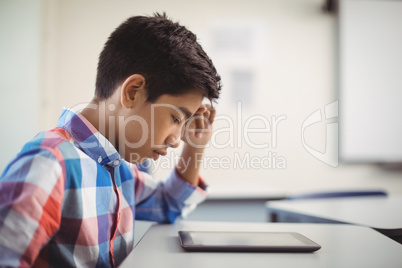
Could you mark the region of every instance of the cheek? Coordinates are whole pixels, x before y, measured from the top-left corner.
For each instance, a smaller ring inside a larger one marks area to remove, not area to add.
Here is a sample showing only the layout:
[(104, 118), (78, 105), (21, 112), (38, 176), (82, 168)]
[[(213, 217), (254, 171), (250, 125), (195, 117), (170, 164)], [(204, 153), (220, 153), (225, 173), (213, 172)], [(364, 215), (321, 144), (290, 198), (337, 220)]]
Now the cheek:
[(120, 127), (120, 132), (119, 130), (120, 135), (119, 139), (120, 143), (123, 142), (127, 143), (127, 144), (132, 146), (139, 147), (147, 142), (150, 130), (148, 125), (145, 120), (142, 120), (144, 119), (137, 117), (139, 118), (132, 118), (131, 120), (127, 120), (121, 123), (119, 129)]
[(166, 124), (162, 123), (164, 122), (158, 121), (160, 122), (154, 122), (156, 123), (152, 126), (150, 126), (154, 129), (152, 129), (150, 137), (156, 144), (159, 144), (164, 141), (163, 140), (165, 135), (166, 129)]
[(124, 129), (119, 133), (124, 133), (124, 135), (120, 135), (119, 142), (119, 153), (124, 156), (125, 159), (131, 163), (138, 164), (144, 161), (149, 155), (146, 148), (149, 147), (149, 136), (145, 136), (150, 132), (149, 129), (150, 128), (139, 122), (132, 121), (124, 125)]

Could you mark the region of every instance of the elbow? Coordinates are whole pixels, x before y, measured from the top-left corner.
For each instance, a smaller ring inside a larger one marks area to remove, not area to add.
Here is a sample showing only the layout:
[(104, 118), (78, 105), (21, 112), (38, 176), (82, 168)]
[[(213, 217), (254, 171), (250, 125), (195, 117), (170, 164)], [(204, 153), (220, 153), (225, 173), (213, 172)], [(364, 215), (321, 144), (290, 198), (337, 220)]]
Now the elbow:
[(174, 222), (178, 219), (177, 218), (181, 216), (181, 213), (180, 212), (172, 211), (168, 211), (166, 217), (166, 222), (164, 223), (176, 223)]

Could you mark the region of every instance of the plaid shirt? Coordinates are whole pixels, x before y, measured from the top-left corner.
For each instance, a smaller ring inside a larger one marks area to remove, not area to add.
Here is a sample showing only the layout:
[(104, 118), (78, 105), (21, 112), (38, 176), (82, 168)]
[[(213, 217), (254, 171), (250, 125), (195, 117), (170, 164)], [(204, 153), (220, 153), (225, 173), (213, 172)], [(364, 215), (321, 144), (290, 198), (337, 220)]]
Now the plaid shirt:
[(166, 181), (157, 183), (148, 174), (138, 171), (136, 166), (123, 160), (115, 149), (84, 117), (69, 110), (64, 110), (55, 129), (39, 133), (34, 139), (27, 143), (16, 157), (5, 169), (0, 179), (0, 266), (75, 267), (106, 267), (119, 265), (133, 248), (135, 219), (162, 222), (174, 222), (177, 217), (193, 208), (207, 196), (201, 181), (199, 188), (183, 181), (174, 170)]

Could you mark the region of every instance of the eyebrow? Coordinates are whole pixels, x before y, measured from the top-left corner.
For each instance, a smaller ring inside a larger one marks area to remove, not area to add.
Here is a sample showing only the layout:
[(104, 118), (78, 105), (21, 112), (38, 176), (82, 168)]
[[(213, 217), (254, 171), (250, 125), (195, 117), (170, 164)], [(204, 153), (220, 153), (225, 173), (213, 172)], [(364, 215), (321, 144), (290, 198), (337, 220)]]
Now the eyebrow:
[(186, 119), (189, 119), (192, 115), (192, 114), (189, 110), (188, 108), (184, 107), (178, 107), (179, 110), (185, 114)]

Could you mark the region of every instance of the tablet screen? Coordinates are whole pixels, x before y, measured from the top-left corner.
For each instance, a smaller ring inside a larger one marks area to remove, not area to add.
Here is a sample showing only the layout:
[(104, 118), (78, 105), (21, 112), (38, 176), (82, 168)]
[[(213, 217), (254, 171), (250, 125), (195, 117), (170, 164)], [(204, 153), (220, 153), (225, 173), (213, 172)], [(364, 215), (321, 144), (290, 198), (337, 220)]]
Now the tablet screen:
[(298, 252), (310, 252), (320, 249), (319, 245), (299, 233), (291, 232), (215, 232), (193, 231), (180, 231), (179, 235), (182, 247), (188, 250), (210, 250), (217, 251), (221, 250), (228, 251), (234, 250), (239, 251), (263, 251)]
[(241, 245), (264, 246), (268, 245), (273, 246), (301, 246), (306, 245), (302, 241), (298, 239), (293, 235), (289, 233), (227, 233), (201, 232), (190, 232), (190, 235), (194, 243), (194, 244), (207, 245)]

